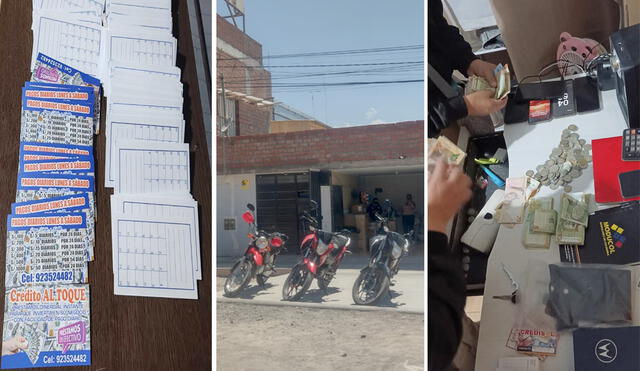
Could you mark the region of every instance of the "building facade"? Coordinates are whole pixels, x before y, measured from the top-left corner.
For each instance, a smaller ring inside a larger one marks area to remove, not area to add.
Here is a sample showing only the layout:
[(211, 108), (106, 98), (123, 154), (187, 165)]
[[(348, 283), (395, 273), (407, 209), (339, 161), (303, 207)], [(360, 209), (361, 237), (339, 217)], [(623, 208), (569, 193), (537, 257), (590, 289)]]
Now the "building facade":
[[(235, 136), (265, 134), (269, 133), (269, 125), (272, 115), (271, 105), (266, 105), (257, 99), (272, 101), (271, 80), (271, 74), (263, 67), (262, 45), (217, 14), (217, 43), (216, 47), (217, 61), (217, 135)], [(224, 85), (225, 94), (221, 93)]]
[[(305, 232), (299, 220), (300, 213), (309, 206), (309, 199), (320, 203), (323, 230), (335, 230), (359, 223), (362, 227), (366, 216), (352, 208), (359, 203), (359, 192), (364, 191), (392, 204), (396, 210), (400, 210), (407, 194), (412, 194), (419, 213), (423, 213), (424, 121), (398, 123), (318, 130), (217, 138), (217, 251), (219, 256), (240, 255), (246, 246), (247, 227), (240, 217), (249, 202), (255, 205), (258, 227), (267, 231), (277, 231), (290, 236), (290, 252), (297, 253), (296, 246)], [(354, 250), (362, 250), (370, 233), (363, 226), (353, 239), (360, 242)]]

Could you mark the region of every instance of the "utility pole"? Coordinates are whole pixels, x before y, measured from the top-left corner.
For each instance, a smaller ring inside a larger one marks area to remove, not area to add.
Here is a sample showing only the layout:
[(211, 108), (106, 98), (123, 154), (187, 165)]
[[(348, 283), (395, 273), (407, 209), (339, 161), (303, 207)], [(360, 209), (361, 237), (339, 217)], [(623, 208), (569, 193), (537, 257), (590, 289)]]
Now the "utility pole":
[(226, 96), (224, 82), (224, 78), (223, 74), (220, 74), (220, 78), (222, 94), (222, 122), (220, 130), (222, 135), (226, 134), (223, 132), (228, 131), (227, 123), (226, 102)]
[(221, 89), (222, 99), (222, 123), (220, 128), (222, 139), (222, 154), (223, 170), (223, 174), (226, 175), (226, 142), (225, 137), (227, 136), (229, 128), (227, 124), (226, 101), (226, 95), (224, 83), (224, 78), (223, 74), (220, 74)]

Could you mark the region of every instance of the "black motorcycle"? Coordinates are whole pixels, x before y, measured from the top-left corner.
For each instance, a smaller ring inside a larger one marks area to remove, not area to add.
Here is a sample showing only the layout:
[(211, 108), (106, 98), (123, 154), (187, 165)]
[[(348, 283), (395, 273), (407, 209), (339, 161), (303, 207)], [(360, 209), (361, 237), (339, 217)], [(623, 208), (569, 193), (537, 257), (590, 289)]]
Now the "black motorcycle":
[(354, 284), (352, 291), (352, 297), (355, 303), (359, 305), (370, 305), (376, 303), (388, 291), (391, 279), (398, 273), (399, 265), (401, 257), (408, 254), (410, 241), (415, 231), (411, 231), (403, 235), (392, 231), (388, 227), (388, 219), (376, 214), (380, 226), (376, 234), (370, 241), (370, 260), (368, 265), (362, 269)]

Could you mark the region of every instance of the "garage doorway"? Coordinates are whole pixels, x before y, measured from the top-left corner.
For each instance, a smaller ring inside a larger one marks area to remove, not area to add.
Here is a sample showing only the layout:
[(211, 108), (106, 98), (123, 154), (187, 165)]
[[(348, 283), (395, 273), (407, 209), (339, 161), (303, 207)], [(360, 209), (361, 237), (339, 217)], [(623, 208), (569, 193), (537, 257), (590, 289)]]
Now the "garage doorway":
[(310, 177), (308, 172), (304, 173), (280, 174), (256, 175), (256, 182), (257, 220), (258, 228), (270, 233), (275, 231), (286, 234), (289, 238), (288, 245), (288, 254), (296, 254), (300, 242), (303, 237), (302, 225), (299, 220), (299, 215), (308, 207), (311, 194)]

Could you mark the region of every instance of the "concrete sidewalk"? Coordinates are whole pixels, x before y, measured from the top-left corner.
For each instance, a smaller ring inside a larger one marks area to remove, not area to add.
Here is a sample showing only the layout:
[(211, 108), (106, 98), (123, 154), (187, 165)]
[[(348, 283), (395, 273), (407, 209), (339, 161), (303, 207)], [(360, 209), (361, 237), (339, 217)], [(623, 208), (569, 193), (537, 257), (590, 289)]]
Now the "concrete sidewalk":
[(264, 289), (260, 288), (254, 279), (238, 298), (230, 299), (223, 296), (223, 287), (224, 278), (218, 276), (217, 293), (217, 302), (249, 302), (255, 304), (314, 307), (337, 309), (360, 310), (385, 310), (412, 313), (424, 313), (424, 274), (422, 270), (409, 270), (404, 268), (402, 260), (399, 272), (392, 281), (395, 285), (390, 287), (389, 293), (375, 306), (358, 306), (353, 303), (352, 294), (352, 288), (355, 281), (366, 261), (357, 268), (339, 268), (335, 277), (330, 284), (326, 294), (317, 287), (317, 281), (315, 280), (305, 295), (297, 302), (282, 301), (282, 288), (288, 274), (281, 274), (270, 278)]
[[(369, 255), (353, 255), (344, 256), (339, 269), (361, 269), (367, 265), (369, 260)], [(424, 271), (424, 260), (423, 256), (413, 256), (409, 255), (402, 258), (400, 264), (400, 270)], [(283, 269), (287, 271), (296, 264), (299, 258), (298, 255), (280, 254), (277, 259), (276, 268), (280, 274)], [(230, 257), (225, 257), (217, 256), (217, 269), (228, 270), (241, 256)]]

